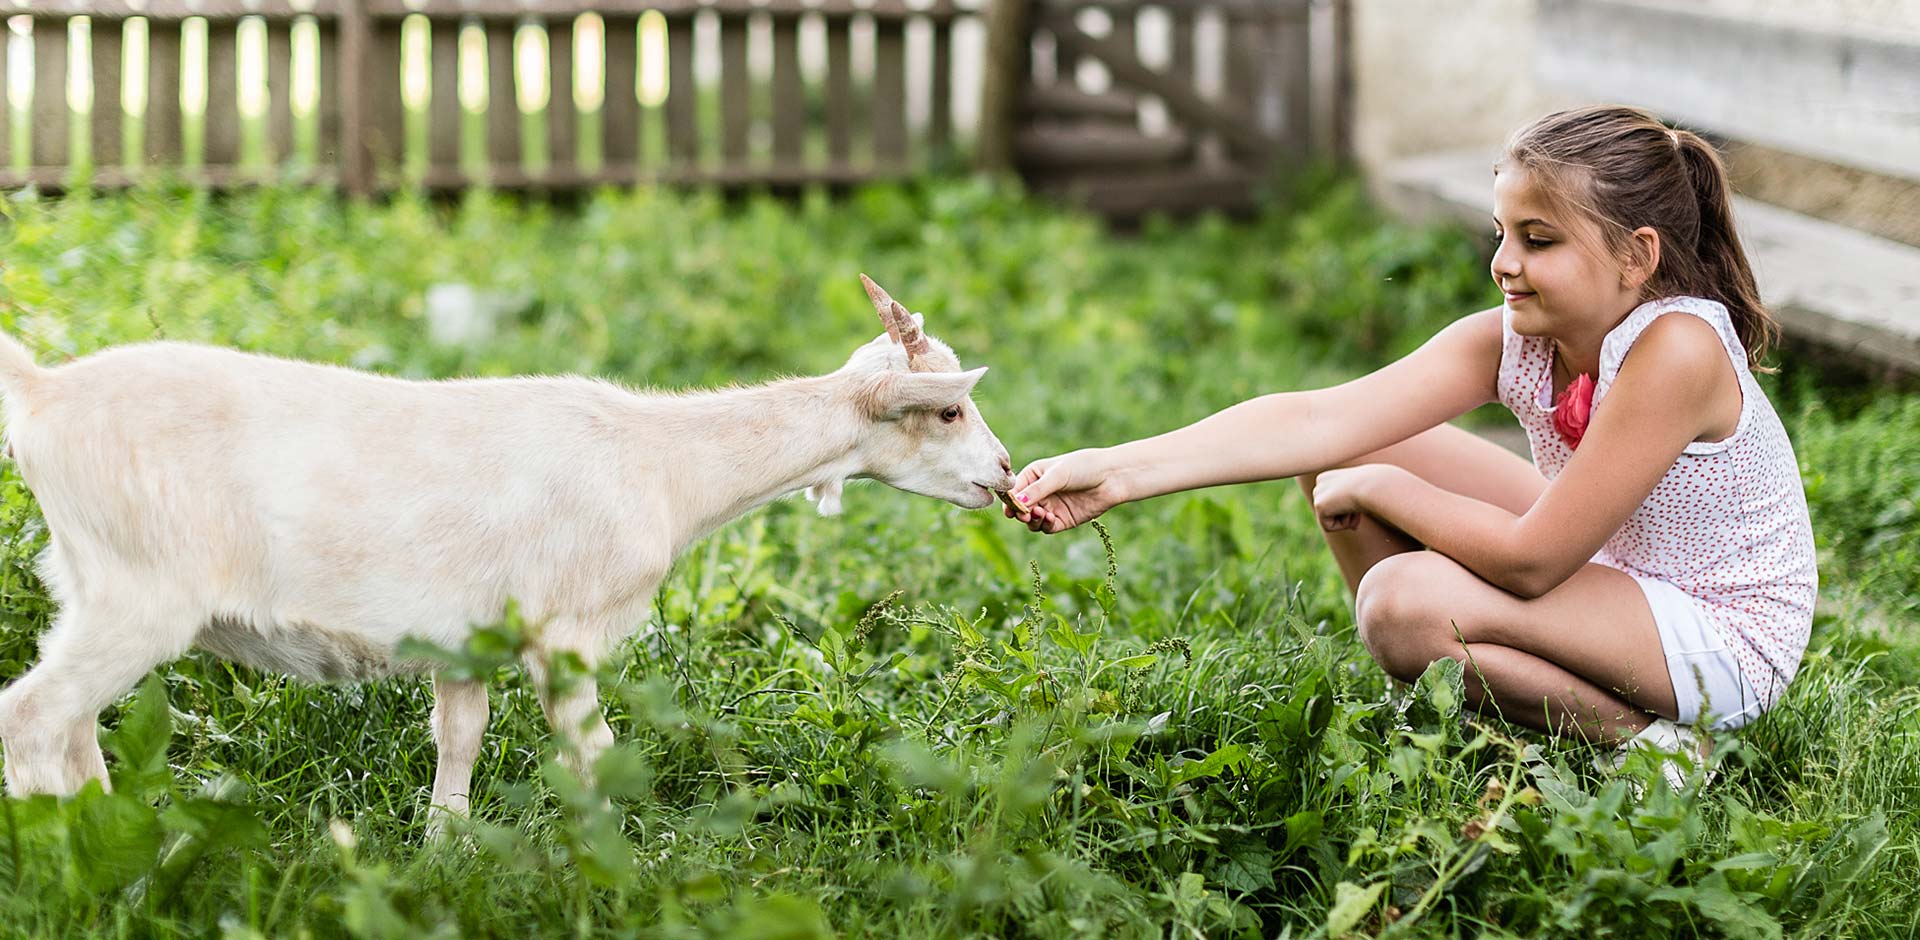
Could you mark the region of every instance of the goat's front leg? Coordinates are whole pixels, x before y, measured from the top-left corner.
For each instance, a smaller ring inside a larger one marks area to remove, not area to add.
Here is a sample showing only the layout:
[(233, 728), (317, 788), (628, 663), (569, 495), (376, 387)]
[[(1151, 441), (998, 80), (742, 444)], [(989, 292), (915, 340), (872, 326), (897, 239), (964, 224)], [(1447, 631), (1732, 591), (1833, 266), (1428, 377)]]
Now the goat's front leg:
[(468, 814), (471, 777), (490, 715), (487, 689), (484, 682), (475, 680), (455, 680), (437, 673), (433, 680), (435, 702), (432, 717), (432, 729), (438, 752), (432, 800), (429, 810), (429, 836), (435, 839), (443, 837), (452, 817), (464, 817)]
[(605, 721), (597, 697), (597, 684), (589, 670), (559, 678), (552, 676), (544, 654), (537, 652), (527, 655), (528, 673), (537, 691), (550, 726), (559, 739), (561, 762), (583, 780), (587, 780), (598, 757), (613, 741), (612, 733)]

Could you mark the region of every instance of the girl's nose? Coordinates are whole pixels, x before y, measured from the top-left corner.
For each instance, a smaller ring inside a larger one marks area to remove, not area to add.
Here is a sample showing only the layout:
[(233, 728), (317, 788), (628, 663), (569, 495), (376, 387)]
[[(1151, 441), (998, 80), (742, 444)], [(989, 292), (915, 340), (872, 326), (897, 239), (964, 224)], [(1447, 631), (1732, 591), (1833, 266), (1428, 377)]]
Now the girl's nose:
[(1510, 250), (1504, 241), (1495, 251), (1491, 264), (1491, 271), (1496, 279), (1517, 277), (1521, 272), (1521, 266), (1518, 261), (1517, 252)]

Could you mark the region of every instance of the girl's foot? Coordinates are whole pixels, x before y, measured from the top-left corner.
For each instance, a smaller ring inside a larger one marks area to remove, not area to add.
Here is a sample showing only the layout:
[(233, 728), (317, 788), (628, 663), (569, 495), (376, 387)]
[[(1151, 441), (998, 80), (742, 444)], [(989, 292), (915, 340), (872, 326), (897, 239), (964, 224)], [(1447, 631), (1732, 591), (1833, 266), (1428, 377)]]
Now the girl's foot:
[[(1595, 762), (1610, 764), (1606, 769), (1617, 771), (1624, 766), (1629, 756), (1638, 749), (1650, 753), (1658, 764), (1669, 786), (1677, 792), (1686, 785), (1686, 772), (1689, 765), (1704, 765), (1711, 741), (1695, 732), (1692, 726), (1678, 724), (1666, 719), (1656, 719), (1640, 732), (1620, 746), (1610, 758), (1602, 757)], [(1708, 769), (1705, 783), (1711, 783), (1717, 774)]]

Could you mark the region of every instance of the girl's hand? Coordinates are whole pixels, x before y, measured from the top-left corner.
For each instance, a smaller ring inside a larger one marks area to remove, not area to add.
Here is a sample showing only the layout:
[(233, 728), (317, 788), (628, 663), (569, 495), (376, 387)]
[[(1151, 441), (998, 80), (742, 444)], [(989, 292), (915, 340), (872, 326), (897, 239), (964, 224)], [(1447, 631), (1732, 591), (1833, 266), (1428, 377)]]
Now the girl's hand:
[(1033, 462), (1018, 475), (1010, 492), (1013, 504), (1005, 508), (1006, 515), (1027, 524), (1032, 531), (1054, 534), (1088, 522), (1126, 500), (1100, 449), (1087, 449)]
[(1324, 531), (1337, 531), (1353, 529), (1359, 525), (1362, 515), (1367, 513), (1367, 493), (1388, 475), (1401, 469), (1388, 464), (1369, 464), (1355, 467), (1334, 469), (1320, 473), (1317, 478), (1312, 496), (1316, 515)]

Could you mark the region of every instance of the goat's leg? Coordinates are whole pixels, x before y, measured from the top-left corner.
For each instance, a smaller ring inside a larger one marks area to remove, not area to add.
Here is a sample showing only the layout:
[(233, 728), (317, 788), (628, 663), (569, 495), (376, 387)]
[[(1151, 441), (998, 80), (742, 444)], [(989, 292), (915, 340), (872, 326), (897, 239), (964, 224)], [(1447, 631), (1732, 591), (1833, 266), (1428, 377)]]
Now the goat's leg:
[(104, 788), (109, 780), (102, 751), (98, 742), (98, 724), (96, 716), (89, 715), (67, 729), (64, 772), (70, 780), (76, 781), (75, 791), (91, 778), (101, 780)]
[[(590, 671), (559, 678), (552, 676), (545, 655), (551, 655), (549, 650), (530, 653), (526, 660), (529, 675), (538, 693), (549, 724), (559, 739), (561, 763), (583, 779), (587, 779), (598, 757), (613, 741), (611, 730), (606, 723), (597, 698), (597, 684)], [(582, 655), (582, 659), (590, 670), (595, 658)]]
[(468, 814), (471, 777), (490, 714), (487, 687), (483, 681), (463, 681), (436, 674), (433, 680), (435, 702), (432, 717), (432, 729), (438, 752), (428, 829), (430, 837), (437, 839), (443, 836), (452, 817), (464, 817)]
[(71, 608), (61, 614), (42, 642), (42, 661), (0, 693), (0, 743), (5, 755), (4, 776), (8, 792), (16, 796), (37, 793), (72, 796), (91, 778), (109, 785), (95, 732), (98, 713), (158, 665), (181, 655), (191, 641), (178, 631), (148, 628), (148, 618), (119, 616), (103, 608)]

